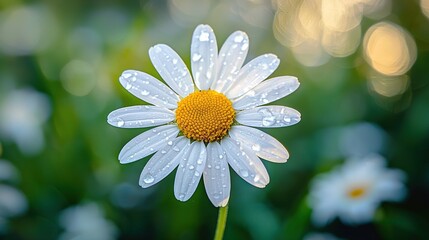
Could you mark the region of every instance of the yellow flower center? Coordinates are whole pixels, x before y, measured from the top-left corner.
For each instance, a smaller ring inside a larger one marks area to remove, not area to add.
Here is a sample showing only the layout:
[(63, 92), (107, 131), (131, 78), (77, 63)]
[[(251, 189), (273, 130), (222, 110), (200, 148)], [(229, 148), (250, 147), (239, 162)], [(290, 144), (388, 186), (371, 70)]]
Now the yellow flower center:
[(365, 195), (367, 191), (368, 190), (364, 187), (360, 186), (359, 187), (355, 187), (350, 189), (347, 193), (348, 196), (353, 199), (357, 199)]
[(176, 120), (178, 127), (187, 138), (198, 141), (211, 142), (221, 140), (228, 132), (233, 122), (235, 114), (231, 101), (224, 95), (212, 90), (204, 90), (195, 92), (182, 99), (178, 104), (178, 108), (176, 110)]

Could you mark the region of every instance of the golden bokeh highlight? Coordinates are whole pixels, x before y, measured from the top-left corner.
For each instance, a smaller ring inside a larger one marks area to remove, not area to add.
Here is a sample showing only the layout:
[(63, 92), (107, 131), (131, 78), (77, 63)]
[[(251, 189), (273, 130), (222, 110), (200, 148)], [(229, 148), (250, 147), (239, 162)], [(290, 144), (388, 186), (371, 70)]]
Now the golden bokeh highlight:
[(306, 66), (319, 66), (329, 61), (330, 57), (346, 57), (356, 52), (361, 42), (361, 21), (364, 16), (371, 16), (376, 18), (390, 13), (390, 0), (322, 0), (318, 1), (312, 0), (302, 0), (298, 1), (290, 0), (277, 0), (275, 5), (277, 9), (273, 24), (273, 29), (276, 39), (283, 45), (290, 48), (297, 61)]
[(404, 94), (410, 85), (410, 81), (408, 75), (392, 76), (386, 76), (374, 71), (368, 75), (369, 86), (370, 90), (382, 96), (387, 97), (392, 97)]
[(388, 76), (398, 76), (404, 74), (409, 70), (416, 60), (417, 52), (416, 44), (410, 34), (396, 24), (386, 22), (382, 22), (372, 26), (365, 34), (363, 46), (364, 48), (364, 53), (366, 61), (377, 71)]
[(423, 14), (428, 18), (429, 18), (429, 0), (420, 0), (420, 6)]

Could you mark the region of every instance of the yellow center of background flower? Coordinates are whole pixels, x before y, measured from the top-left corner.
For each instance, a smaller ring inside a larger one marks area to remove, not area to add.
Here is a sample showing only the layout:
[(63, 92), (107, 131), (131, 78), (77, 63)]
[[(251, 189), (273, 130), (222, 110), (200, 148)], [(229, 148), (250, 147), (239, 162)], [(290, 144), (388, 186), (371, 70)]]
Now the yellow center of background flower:
[(365, 195), (366, 191), (366, 188), (364, 187), (353, 187), (355, 188), (351, 188), (348, 192), (348, 196), (353, 199), (356, 199), (361, 197)]
[(180, 101), (176, 110), (176, 119), (178, 127), (186, 137), (198, 141), (211, 142), (221, 140), (228, 132), (233, 122), (235, 114), (231, 101), (222, 94), (212, 90), (205, 90), (192, 93)]

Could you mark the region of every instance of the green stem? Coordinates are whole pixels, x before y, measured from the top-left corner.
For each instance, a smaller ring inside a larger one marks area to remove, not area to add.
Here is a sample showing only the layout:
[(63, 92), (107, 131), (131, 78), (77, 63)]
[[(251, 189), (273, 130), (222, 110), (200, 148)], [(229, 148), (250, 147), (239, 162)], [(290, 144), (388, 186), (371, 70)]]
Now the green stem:
[(214, 240), (222, 240), (223, 238), (225, 228), (226, 224), (228, 209), (228, 205), (224, 206), (226, 207), (220, 207), (219, 210), (217, 225), (215, 235)]

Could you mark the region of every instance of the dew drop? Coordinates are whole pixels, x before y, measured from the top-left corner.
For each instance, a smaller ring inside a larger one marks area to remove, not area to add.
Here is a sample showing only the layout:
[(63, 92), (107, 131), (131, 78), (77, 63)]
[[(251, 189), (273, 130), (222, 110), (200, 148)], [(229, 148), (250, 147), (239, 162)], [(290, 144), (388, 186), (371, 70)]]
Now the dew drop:
[(273, 116), (267, 116), (269, 117), (264, 117), (262, 120), (262, 125), (265, 126), (270, 126), (274, 124), (275, 122), (275, 117)]
[(143, 90), (142, 89), (141, 94), (142, 96), (146, 96), (150, 94), (149, 91)]
[(221, 195), (217, 193), (215, 193), (213, 194), (212, 195), (214, 199), (218, 199), (222, 196)]
[(219, 167), (221, 166), (217, 165), (216, 164), (215, 169), (219, 170), (221, 168)]
[(258, 182), (260, 180), (260, 176), (258, 174), (256, 175), (255, 176), (253, 180), (254, 182)]
[(153, 183), (155, 179), (154, 178), (151, 174), (147, 174), (144, 178), (144, 180), (143, 178), (144, 183), (148, 184)]
[(123, 119), (119, 118), (117, 118), (117, 126), (120, 127), (124, 126), (125, 122)]
[(167, 152), (165, 150), (161, 150), (161, 153), (164, 154)]
[(235, 40), (233, 41), (238, 43), (243, 41), (244, 37), (240, 34), (241, 35), (237, 35), (234, 39)]
[(195, 61), (193, 62), (200, 60), (202, 56), (200, 54), (194, 53), (192, 57), (192, 61)]
[(132, 84), (131, 84), (128, 82), (127, 81), (125, 87), (128, 91), (129, 90), (132, 88)]
[(190, 165), (189, 168), (191, 170), (193, 170), (195, 167), (192, 165)]
[(195, 172), (194, 174), (196, 177), (200, 176), (200, 173), (199, 172)]
[(219, 156), (219, 159), (223, 159), (224, 157), (221, 153)]
[(185, 194), (181, 193), (182, 194), (179, 194), (178, 198), (180, 199), (178, 200), (183, 200), (185, 198)]
[(175, 146), (174, 145), (173, 150), (177, 152), (180, 151), (179, 147)]
[(178, 60), (176, 58), (172, 60), (173, 65), (174, 64), (177, 64)]
[(256, 151), (260, 151), (261, 150), (261, 146), (259, 144), (256, 144), (252, 145), (252, 150)]
[(240, 171), (241, 176), (245, 178), (249, 176), (249, 172), (247, 170), (243, 169), (241, 170)]
[(291, 122), (291, 118), (286, 116), (282, 119), (286, 122), (289, 123)]
[(242, 45), (241, 50), (243, 51), (247, 49), (249, 45), (250, 44), (246, 43)]
[(121, 75), (125, 78), (128, 78), (132, 76), (133, 75), (129, 73), (125, 73)]
[(199, 40), (202, 41), (208, 41), (209, 39), (209, 33), (205, 32), (201, 32), (200, 37), (199, 35)]
[(167, 144), (168, 145), (170, 146), (174, 144), (173, 143), (172, 141), (168, 141)]

